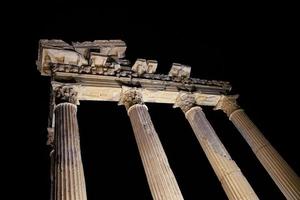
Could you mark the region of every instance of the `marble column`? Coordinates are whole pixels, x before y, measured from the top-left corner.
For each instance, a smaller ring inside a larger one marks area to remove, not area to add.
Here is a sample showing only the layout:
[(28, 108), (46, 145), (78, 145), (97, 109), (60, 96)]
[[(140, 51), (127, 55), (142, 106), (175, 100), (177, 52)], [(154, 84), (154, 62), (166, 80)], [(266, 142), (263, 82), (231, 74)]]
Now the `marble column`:
[(300, 180), (298, 176), (287, 163), (274, 148), (255, 125), (249, 118), (244, 111), (238, 106), (236, 102), (237, 96), (222, 96), (215, 108), (216, 110), (220, 109), (224, 111), (235, 126), (249, 145), (263, 166), (284, 195), (287, 199), (292, 200), (300, 200)]
[(201, 107), (195, 105), (195, 99), (193, 94), (181, 93), (178, 97), (174, 106), (175, 107), (180, 107), (185, 114), (185, 116), (189, 122), (199, 142), (207, 157), (223, 188), (226, 194), (230, 200), (257, 200), (258, 198), (251, 186), (247, 180), (242, 173), (240, 169), (235, 162), (231, 157), (222, 143), (216, 134), (214, 130), (207, 119)]
[(52, 174), (53, 177), (52, 200), (87, 200), (85, 180), (82, 161), (81, 157), (79, 132), (77, 118), (76, 114), (77, 114), (76, 98), (77, 92), (70, 86), (55, 86), (54, 90), (55, 96), (55, 101), (56, 105), (54, 110), (55, 116), (54, 138), (53, 145), (54, 145)]
[(126, 107), (133, 129), (135, 137), (144, 168), (148, 183), (152, 196), (154, 200), (184, 200), (174, 175), (170, 167), (168, 160), (153, 124), (150, 117), (147, 107), (143, 103), (141, 94), (137, 90), (133, 89), (129, 89), (122, 95), (120, 103)]

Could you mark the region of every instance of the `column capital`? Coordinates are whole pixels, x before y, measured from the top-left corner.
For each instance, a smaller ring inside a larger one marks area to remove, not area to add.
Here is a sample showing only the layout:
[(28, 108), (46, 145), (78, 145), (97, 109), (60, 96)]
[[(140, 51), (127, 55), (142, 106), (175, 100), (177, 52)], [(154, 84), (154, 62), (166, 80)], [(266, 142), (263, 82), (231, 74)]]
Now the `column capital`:
[(124, 87), (122, 87), (122, 91), (118, 105), (124, 105), (127, 111), (131, 106), (138, 104), (143, 105), (144, 103), (142, 94), (138, 88)]
[(222, 95), (220, 99), (214, 108), (214, 110), (221, 110), (225, 113), (226, 113), (228, 117), (236, 110), (237, 110), (241, 107), (237, 104), (237, 97), (238, 99), (239, 95), (226, 95), (228, 96)]
[(79, 85), (71, 84), (67, 84), (55, 82), (50, 83), (52, 84), (54, 99), (56, 105), (60, 104), (61, 103), (71, 103), (77, 105), (79, 105), (78, 95), (79, 91)]
[(185, 113), (189, 110), (196, 105), (196, 101), (195, 96), (193, 93), (184, 92), (180, 92), (176, 99), (174, 104), (173, 107), (174, 108), (180, 107), (183, 112)]

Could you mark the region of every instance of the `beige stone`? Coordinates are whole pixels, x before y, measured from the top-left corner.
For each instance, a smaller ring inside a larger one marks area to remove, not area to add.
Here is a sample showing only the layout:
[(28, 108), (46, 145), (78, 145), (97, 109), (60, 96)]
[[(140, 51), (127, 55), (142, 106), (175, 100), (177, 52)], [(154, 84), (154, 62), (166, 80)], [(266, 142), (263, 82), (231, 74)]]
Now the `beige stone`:
[(138, 58), (132, 67), (132, 71), (138, 74), (139, 76), (143, 74), (148, 73), (152, 74), (155, 73), (157, 66), (157, 61), (153, 60), (139, 59)]
[(199, 142), (207, 157), (223, 188), (225, 192), (230, 200), (254, 200), (258, 198), (251, 186), (248, 182), (235, 162), (231, 157), (222, 143), (216, 134), (214, 130), (206, 118), (204, 113), (201, 107), (195, 105), (196, 102), (193, 94), (185, 93), (181, 93), (177, 98), (176, 102), (175, 107), (180, 107), (184, 113), (192, 128)]
[(280, 155), (275, 149), (263, 135), (242, 109), (240, 109), (236, 102), (237, 96), (231, 97), (223, 96), (220, 100), (215, 109), (220, 109), (224, 111), (239, 131), (249, 145), (256, 156), (278, 187), (287, 199), (292, 200), (300, 200), (300, 180), (298, 176), (288, 164)]
[(191, 67), (189, 66), (177, 63), (173, 63), (171, 68), (169, 72), (169, 76), (181, 78), (183, 79), (188, 78), (190, 77), (191, 69)]
[(52, 171), (53, 174), (52, 179), (52, 200), (87, 200), (85, 181), (83, 168), (80, 149), (79, 138), (79, 133), (76, 114), (77, 109), (75, 104), (69, 103), (61, 103), (55, 107), (55, 134), (54, 145), (55, 147), (52, 159), (53, 164)]
[(174, 175), (171, 169), (166, 155), (157, 133), (152, 122), (147, 108), (143, 103), (142, 99), (142, 95), (136, 90), (128, 90), (123, 93), (123, 97), (121, 99), (121, 104), (125, 105), (127, 109), (128, 113), (133, 129), (133, 130), (145, 171), (148, 183), (152, 196), (154, 200), (184, 200)]
[(124, 41), (118, 40), (98, 40), (68, 44), (61, 40), (40, 40), (37, 67), (42, 76), (51, 76), (53, 94), (50, 100), (50, 110), (48, 128), (48, 139), (47, 144), (55, 149), (50, 153), (51, 163), (51, 200), (85, 200), (86, 196), (84, 176), (80, 152), (78, 127), (76, 119), (76, 106), (81, 100), (96, 101), (114, 101), (125, 106), (129, 115), (152, 195), (155, 200), (183, 199), (182, 195), (174, 175), (169, 165), (167, 158), (151, 120), (145, 102), (173, 104), (183, 110), (194, 131), (197, 138), (222, 185), (229, 199), (259, 199), (237, 165), (232, 159), (207, 120), (204, 113), (199, 106), (215, 106), (215, 109), (222, 109), (236, 126), (249, 144), (256, 155), (283, 193), (287, 199), (299, 199), (299, 178), (277, 152), (262, 135), (236, 102), (237, 96), (223, 96), (231, 91), (230, 82), (191, 78), (191, 67), (183, 64), (173, 63), (168, 75), (155, 73), (158, 65), (156, 60), (137, 59), (133, 66), (125, 57), (126, 45)]
[[(122, 93), (124, 86), (114, 85), (117, 78), (109, 76), (102, 76), (102, 81), (98, 75), (99, 79), (94, 79), (90, 81), (83, 82), (80, 75), (74, 75), (73, 77), (78, 83), (69, 84), (53, 81), (52, 84), (61, 85), (72, 85), (78, 88), (78, 101), (82, 100), (95, 101), (113, 101), (118, 102)], [(140, 92), (142, 93), (144, 102), (157, 103), (174, 104), (180, 92), (170, 86), (169, 90), (161, 90), (150, 87), (151, 85), (160, 84), (156, 81), (145, 80), (145, 82), (141, 81), (140, 83), (145, 87), (140, 88)], [(195, 97), (197, 105), (211, 106), (215, 106), (219, 101), (222, 95), (207, 94), (199, 92), (194, 92)], [(138, 80), (137, 78), (133, 78), (132, 81)], [(97, 80), (100, 82), (97, 84)]]

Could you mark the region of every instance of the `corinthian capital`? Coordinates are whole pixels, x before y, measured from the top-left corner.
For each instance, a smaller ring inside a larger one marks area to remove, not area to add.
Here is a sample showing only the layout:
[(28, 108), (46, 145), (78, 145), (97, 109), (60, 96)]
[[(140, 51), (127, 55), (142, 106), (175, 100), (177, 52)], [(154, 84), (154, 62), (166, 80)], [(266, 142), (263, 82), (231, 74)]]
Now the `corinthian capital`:
[(235, 95), (225, 96), (223, 95), (218, 102), (214, 108), (214, 110), (221, 110), (225, 113), (226, 113), (228, 117), (236, 110), (237, 110), (241, 107), (237, 104), (237, 99), (239, 95)]
[(55, 103), (57, 106), (57, 104), (66, 102), (75, 104), (76, 105), (80, 104), (77, 98), (78, 96), (79, 86), (78, 85), (64, 84), (62, 83), (52, 82), (53, 91), (55, 99)]
[(143, 99), (143, 97), (139, 89), (135, 88), (123, 87), (122, 90), (121, 99), (120, 97), (119, 105), (124, 105), (127, 111), (132, 105), (139, 104), (143, 105), (144, 104)]
[(173, 107), (176, 108), (176, 107), (180, 107), (184, 113), (186, 112), (196, 105), (195, 95), (191, 93), (183, 92), (181, 92), (176, 99), (175, 103)]

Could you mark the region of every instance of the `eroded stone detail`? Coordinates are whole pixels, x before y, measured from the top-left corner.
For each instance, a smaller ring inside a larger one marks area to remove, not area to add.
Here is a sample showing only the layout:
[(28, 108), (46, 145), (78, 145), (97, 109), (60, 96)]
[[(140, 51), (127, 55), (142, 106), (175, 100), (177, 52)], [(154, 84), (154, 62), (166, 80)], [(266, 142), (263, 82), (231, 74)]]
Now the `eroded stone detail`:
[(130, 119), (135, 137), (138, 148), (140, 155), (144, 168), (148, 183), (153, 199), (154, 200), (184, 200), (174, 174), (169, 164), (168, 159), (164, 151), (164, 149), (161, 143), (158, 135), (153, 124), (147, 108), (143, 105), (137, 105), (131, 107), (128, 111), (128, 115)]
[(54, 146), (55, 148), (53, 153), (51, 156), (54, 162), (52, 167), (53, 185), (52, 191), (53, 193), (53, 200), (87, 200), (84, 172), (81, 155), (80, 138), (77, 117), (77, 106), (73, 104), (69, 103), (62, 103), (57, 105), (55, 109), (55, 135)]
[(214, 110), (222, 110), (228, 117), (236, 110), (240, 108), (240, 107), (237, 103), (237, 99), (239, 95), (233, 95), (231, 96), (222, 96), (217, 104), (214, 108)]
[(48, 127), (47, 130), (48, 133), (47, 138), (47, 143), (46, 144), (51, 147), (53, 148), (54, 140), (54, 128), (52, 127)]
[(180, 107), (184, 113), (186, 112), (196, 105), (195, 95), (191, 93), (181, 92), (176, 99), (175, 104), (174, 103), (173, 108), (175, 108)]
[(156, 60), (137, 59), (133, 66), (131, 70), (139, 76), (140, 76), (147, 73), (150, 74), (156, 73), (155, 72), (158, 64)]
[(124, 105), (127, 111), (131, 106), (132, 106), (136, 104), (144, 105), (143, 97), (140, 91), (136, 88), (128, 88), (124, 87), (122, 91), (121, 97), (119, 103), (119, 105)]
[(50, 86), (50, 91), (49, 108), (48, 122), (47, 131), (48, 133), (47, 138), (47, 142), (46, 144), (52, 148), (53, 148), (54, 136), (54, 128), (55, 124), (54, 122), (55, 114), (54, 116), (55, 101), (55, 97), (52, 86), (51, 88)]
[(275, 183), (287, 199), (296, 200), (300, 199), (300, 181), (299, 177), (295, 172), (278, 152), (270, 143), (264, 136), (263, 134), (256, 126), (243, 110), (239, 109), (238, 111), (231, 114), (229, 118), (235, 126), (239, 131), (245, 140), (249, 145), (256, 156), (262, 165), (266, 170)]
[[(137, 59), (133, 66), (125, 57), (126, 45), (124, 41), (120, 40), (96, 40), (92, 42), (76, 42), (71, 45), (61, 40), (40, 40), (39, 47), (39, 52), (38, 59), (36, 63), (38, 69), (42, 75), (56, 77), (57, 73), (61, 72), (65, 72), (64, 77), (70, 78), (77, 74), (84, 75), (100, 75), (131, 78), (134, 77), (142, 78), (146, 80), (157, 80), (164, 81), (166, 85), (175, 85), (179, 90), (188, 91), (197, 91), (203, 84), (207, 90), (207, 86), (211, 86), (212, 90), (220, 91), (224, 94), (231, 89), (229, 82), (213, 80), (207, 80), (196, 78), (190, 78), (191, 68), (190, 66), (177, 63), (174, 62), (168, 74), (155, 74), (158, 64), (156, 60)], [(180, 86), (176, 84), (180, 82)]]
[(169, 72), (169, 76), (173, 77), (173, 78), (181, 80), (184, 79), (188, 79), (190, 76), (191, 71), (191, 67), (189, 66), (177, 63), (173, 63), (173, 64)]
[[(37, 62), (38, 68), (42, 75), (50, 75), (54, 72), (58, 71), (63, 72), (79, 73), (83, 72), (88, 73), (95, 74), (95, 68), (101, 67), (105, 73), (105, 69), (112, 71), (112, 68), (115, 69), (121, 68), (121, 65), (128, 65), (130, 61), (124, 59), (125, 55), (126, 45), (124, 41), (118, 40), (96, 40), (92, 42), (83, 42), (81, 43), (77, 42), (70, 45), (66, 43), (61, 40), (40, 40), (38, 61)], [(107, 74), (103, 73), (101, 74), (108, 75), (114, 75), (117, 73), (111, 73)], [(93, 70), (87, 70), (87, 68), (93, 68)], [(117, 70), (113, 70), (114, 72)]]
[(225, 192), (230, 200), (238, 200), (245, 199), (254, 200), (258, 200), (257, 196), (249, 183), (242, 173), (240, 169), (232, 159), (224, 146), (218, 137), (213, 128), (207, 119), (201, 107), (196, 106), (188, 111), (185, 115), (191, 126), (196, 136), (208, 159), (215, 172), (221, 183)]
[(68, 85), (52, 83), (53, 91), (56, 105), (62, 103), (67, 102), (72, 103), (76, 105), (80, 104), (79, 103), (78, 98), (77, 100), (78, 92), (76, 86), (72, 85)]

